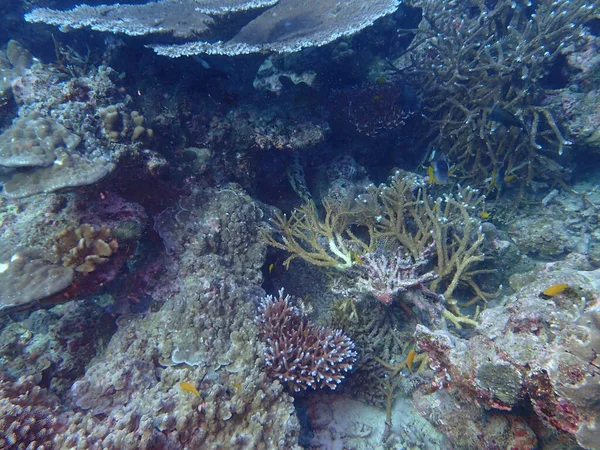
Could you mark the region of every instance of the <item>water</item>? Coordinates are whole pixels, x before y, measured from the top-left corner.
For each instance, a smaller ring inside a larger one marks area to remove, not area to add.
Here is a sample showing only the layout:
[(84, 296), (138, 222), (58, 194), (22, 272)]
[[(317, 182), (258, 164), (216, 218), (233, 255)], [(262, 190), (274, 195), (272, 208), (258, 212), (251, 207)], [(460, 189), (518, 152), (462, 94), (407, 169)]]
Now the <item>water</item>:
[(599, 105), (598, 6), (582, 1), (478, 2), (370, 0), (366, 2), (304, 1), (261, 2), (172, 0), (130, 6), (10, 0), (1, 4), (0, 106), (0, 448), (113, 449), (561, 449), (599, 449), (600, 248), (598, 144)]

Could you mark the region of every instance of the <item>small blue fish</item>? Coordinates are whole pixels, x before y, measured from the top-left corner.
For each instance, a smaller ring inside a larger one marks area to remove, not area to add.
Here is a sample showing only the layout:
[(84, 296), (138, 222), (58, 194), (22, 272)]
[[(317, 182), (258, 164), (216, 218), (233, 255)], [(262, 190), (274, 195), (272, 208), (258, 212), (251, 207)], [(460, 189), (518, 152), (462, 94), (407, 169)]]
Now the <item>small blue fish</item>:
[(440, 154), (437, 158), (435, 155), (435, 150), (432, 155), (432, 160), (430, 161), (430, 165), (428, 169), (429, 183), (434, 184), (443, 184), (447, 183), (450, 175), (450, 167), (447, 158), (445, 154)]

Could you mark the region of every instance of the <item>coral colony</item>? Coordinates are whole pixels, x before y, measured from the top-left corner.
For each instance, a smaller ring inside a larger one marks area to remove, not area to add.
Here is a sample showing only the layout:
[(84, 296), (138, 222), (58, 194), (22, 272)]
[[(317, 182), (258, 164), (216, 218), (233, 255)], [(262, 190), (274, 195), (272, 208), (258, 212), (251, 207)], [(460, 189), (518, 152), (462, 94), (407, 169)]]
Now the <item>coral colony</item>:
[(365, 448), (520, 449), (550, 448), (600, 450), (600, 170), (597, 163), (600, 153), (600, 5), (587, 0), (361, 0), (169, 0), (85, 5), (69, 1), (12, 0), (1, 6), (0, 49), (0, 449), (115, 450)]

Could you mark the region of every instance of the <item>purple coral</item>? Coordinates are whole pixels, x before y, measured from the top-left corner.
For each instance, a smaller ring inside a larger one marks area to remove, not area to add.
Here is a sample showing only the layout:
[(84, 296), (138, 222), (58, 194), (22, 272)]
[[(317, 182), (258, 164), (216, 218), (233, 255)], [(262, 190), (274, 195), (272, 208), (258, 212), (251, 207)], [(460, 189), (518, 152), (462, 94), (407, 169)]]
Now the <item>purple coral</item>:
[(284, 382), (297, 393), (310, 387), (315, 388), (329, 387), (334, 390), (345, 377), (345, 373), (352, 369), (357, 355), (354, 344), (351, 339), (338, 330), (333, 331), (314, 325), (303, 319), (300, 310), (291, 304), (289, 296), (283, 297), (283, 288), (276, 297), (270, 295), (265, 297), (259, 307), (259, 315), (254, 319), (259, 328), (259, 336), (265, 344), (265, 358), (269, 375)]

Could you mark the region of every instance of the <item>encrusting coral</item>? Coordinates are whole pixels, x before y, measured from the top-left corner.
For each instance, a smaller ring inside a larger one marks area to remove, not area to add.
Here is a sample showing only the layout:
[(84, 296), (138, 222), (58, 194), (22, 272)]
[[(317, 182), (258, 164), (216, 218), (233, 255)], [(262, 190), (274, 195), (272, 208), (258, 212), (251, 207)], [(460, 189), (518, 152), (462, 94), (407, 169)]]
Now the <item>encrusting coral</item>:
[(336, 389), (337, 385), (344, 379), (345, 373), (352, 369), (357, 355), (354, 349), (354, 343), (339, 330), (333, 331), (313, 325), (303, 318), (300, 310), (292, 305), (290, 297), (284, 295), (281, 289), (277, 297), (269, 295), (265, 297), (259, 307), (259, 314), (255, 320), (259, 330), (259, 336), (265, 344), (265, 354), (267, 371), (272, 378), (281, 380), (297, 392), (304, 390), (310, 387)]

